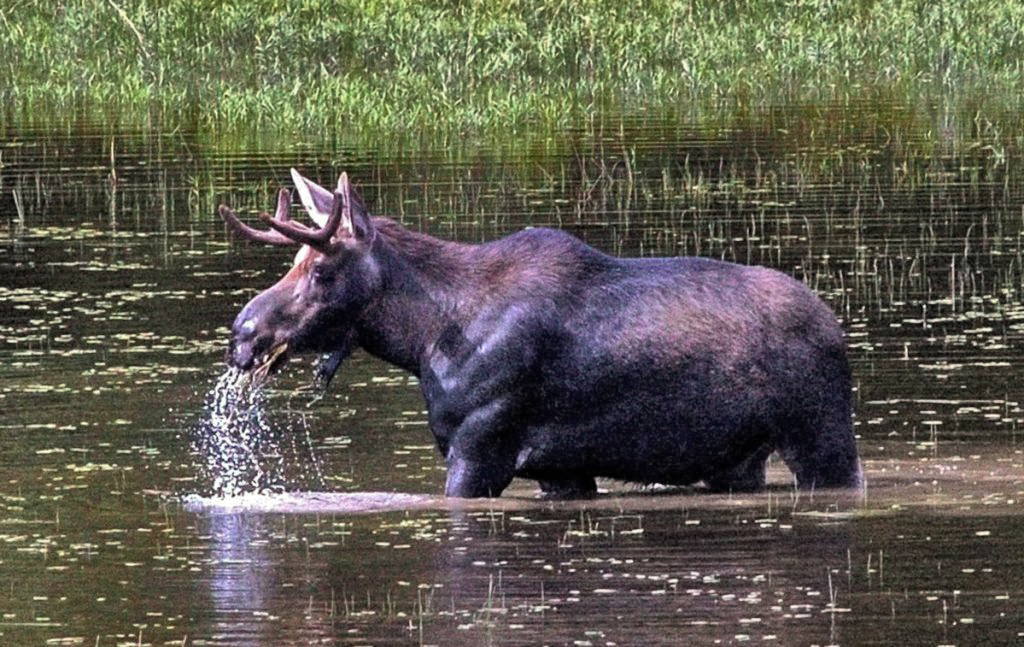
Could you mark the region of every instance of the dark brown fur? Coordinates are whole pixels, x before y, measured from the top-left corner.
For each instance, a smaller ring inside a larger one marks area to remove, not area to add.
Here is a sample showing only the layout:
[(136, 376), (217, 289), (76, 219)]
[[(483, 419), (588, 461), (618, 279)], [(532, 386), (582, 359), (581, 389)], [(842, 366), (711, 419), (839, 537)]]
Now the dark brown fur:
[(536, 479), (550, 495), (584, 495), (595, 491), (594, 477), (604, 476), (633, 481), (687, 484), (702, 481), (715, 490), (750, 490), (764, 486), (764, 459), (777, 449), (803, 488), (860, 485), (861, 477), (851, 422), (851, 379), (841, 330), (829, 309), (804, 285), (777, 271), (698, 258), (618, 259), (602, 254), (563, 232), (534, 228), (480, 246), (442, 241), (383, 218), (369, 218), (355, 192), (336, 193), (331, 204), (324, 190), (311, 183), (301, 188), (307, 208), (319, 214), (343, 204), (349, 211), (332, 242), (300, 259), (282, 281), (251, 301), (236, 319), (228, 361), (248, 369), (268, 349), (287, 343), (290, 352), (332, 352), (331, 372), (355, 346), (418, 375), (427, 405), (431, 429), (449, 468), (446, 494), (453, 496), (497, 496), (514, 476)]

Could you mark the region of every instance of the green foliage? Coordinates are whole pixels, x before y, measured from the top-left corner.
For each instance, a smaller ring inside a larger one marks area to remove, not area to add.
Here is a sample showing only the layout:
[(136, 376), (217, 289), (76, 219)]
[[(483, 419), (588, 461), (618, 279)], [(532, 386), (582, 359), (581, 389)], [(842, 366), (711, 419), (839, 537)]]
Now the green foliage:
[(508, 130), (530, 122), (560, 127), (601, 110), (625, 113), (664, 108), (691, 110), (722, 103), (767, 104), (781, 100), (846, 100), (878, 86), (921, 95), (957, 98), (970, 95), (1020, 96), (1024, 52), (1024, 4), (973, 0), (956, 4), (897, 0), (753, 0), (746, 2), (660, 0), (638, 3), (605, 0), (497, 1), (311, 0), (293, 1), (82, 0), (54, 3), (17, 0), (0, 9), (0, 79), (0, 102), (15, 119), (35, 120), (82, 112), (103, 122), (115, 118), (143, 126), (157, 114), (162, 124), (216, 129), (262, 127), (313, 131), (329, 127), (382, 135), (435, 130), (455, 133)]

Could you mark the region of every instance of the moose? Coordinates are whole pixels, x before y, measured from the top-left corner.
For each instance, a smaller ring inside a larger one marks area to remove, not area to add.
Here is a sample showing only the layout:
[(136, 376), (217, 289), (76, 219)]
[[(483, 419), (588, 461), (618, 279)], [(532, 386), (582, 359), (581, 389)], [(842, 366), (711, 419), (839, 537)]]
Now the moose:
[(333, 193), (291, 170), (302, 205), (316, 227), (289, 219), (290, 191), (280, 190), (275, 215), (261, 213), (266, 230), (247, 226), (224, 204), (218, 213), (237, 234), (262, 244), (300, 246), (290, 269), (277, 283), (248, 301), (233, 323), (226, 362), (261, 378), (277, 370), (292, 355), (307, 353), (330, 356), (320, 373), (325, 382), (357, 347), (416, 376), (426, 402), (429, 426), (447, 468), (445, 494), (450, 497), (497, 497), (516, 476), (538, 481), (542, 496), (563, 498), (595, 495), (595, 476), (642, 484), (703, 485), (712, 492), (753, 491), (765, 488), (765, 459), (777, 451), (801, 488), (859, 488), (863, 481), (852, 424), (851, 376), (842, 329), (830, 308), (802, 283), (779, 271), (698, 257), (617, 259), (560, 230), (532, 227), (490, 242), (475, 245), (443, 240), (407, 228), (389, 218), (371, 217), (345, 172)]

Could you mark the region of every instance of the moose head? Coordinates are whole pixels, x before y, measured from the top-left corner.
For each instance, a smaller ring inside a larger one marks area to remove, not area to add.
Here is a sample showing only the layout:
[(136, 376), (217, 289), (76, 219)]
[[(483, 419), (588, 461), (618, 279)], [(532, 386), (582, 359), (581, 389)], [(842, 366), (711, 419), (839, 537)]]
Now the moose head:
[(291, 173), (302, 204), (315, 228), (289, 219), (290, 192), (285, 188), (279, 192), (275, 214), (261, 213), (260, 218), (270, 229), (259, 230), (243, 223), (227, 205), (221, 205), (218, 212), (228, 225), (240, 235), (254, 241), (277, 246), (295, 245), (300, 247), (289, 271), (274, 285), (257, 295), (246, 304), (234, 321), (226, 357), (227, 363), (261, 380), (285, 363), (289, 356), (299, 353), (332, 353), (327, 363), (331, 373), (354, 346), (353, 322), (380, 288), (380, 274), (370, 251), (376, 238), (374, 226), (361, 199), (344, 172), (333, 194), (292, 169)]

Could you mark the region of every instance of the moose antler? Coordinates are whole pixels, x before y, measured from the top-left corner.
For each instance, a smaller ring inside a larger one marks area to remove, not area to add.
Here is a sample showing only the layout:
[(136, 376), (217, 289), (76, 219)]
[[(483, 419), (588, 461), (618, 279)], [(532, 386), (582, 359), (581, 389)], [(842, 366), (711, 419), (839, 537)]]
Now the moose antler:
[[(219, 213), (223, 220), (239, 234), (248, 239), (272, 245), (291, 245), (295, 242), (276, 231), (263, 231), (250, 227), (239, 219), (229, 206), (222, 204), (219, 208)], [(277, 208), (274, 218), (283, 221), (289, 221), (288, 210), (290, 202), (290, 191), (282, 188), (278, 195)], [(261, 217), (267, 214), (263, 213)]]
[(305, 244), (322, 252), (329, 252), (331, 239), (342, 220), (347, 201), (340, 192), (335, 192), (331, 215), (323, 227), (315, 229), (290, 220), (288, 213), (291, 196), (289, 189), (281, 189), (278, 195), (277, 207), (274, 217), (264, 211), (258, 216), (272, 229), (268, 230), (258, 230), (243, 223), (228, 206), (222, 204), (219, 208), (220, 215), (237, 233), (251, 240), (273, 245), (284, 245)]
[(274, 218), (265, 213), (260, 214), (260, 218), (269, 226), (277, 232), (291, 240), (306, 245), (323, 252), (328, 251), (331, 239), (337, 231), (339, 225), (342, 221), (347, 201), (340, 192), (335, 191), (331, 214), (324, 226), (318, 229), (314, 229), (293, 221)]

